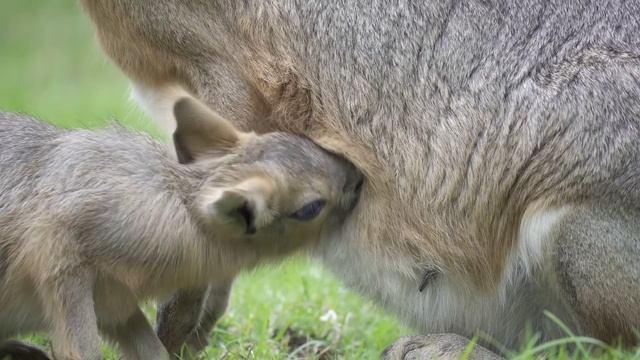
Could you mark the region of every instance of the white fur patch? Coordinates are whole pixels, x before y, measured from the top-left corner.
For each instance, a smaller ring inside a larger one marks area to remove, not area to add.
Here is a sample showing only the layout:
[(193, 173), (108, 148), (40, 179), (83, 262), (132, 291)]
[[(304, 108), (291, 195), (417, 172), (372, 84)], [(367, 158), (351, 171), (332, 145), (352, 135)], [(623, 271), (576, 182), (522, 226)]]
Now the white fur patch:
[(159, 126), (162, 131), (171, 136), (175, 130), (176, 126), (176, 122), (173, 112), (173, 106), (178, 99), (186, 96), (190, 96), (188, 92), (178, 85), (167, 85), (154, 87), (139, 83), (131, 82), (131, 99), (139, 105)]
[[(546, 339), (558, 335), (555, 328), (550, 328), (542, 314), (542, 310), (551, 310), (562, 318), (565, 313), (558, 300), (544, 281), (536, 278), (544, 262), (549, 233), (562, 217), (569, 211), (569, 207), (553, 209), (533, 206), (527, 211), (520, 228), (518, 242), (506, 264), (503, 282), (497, 292), (483, 293), (476, 291), (467, 279), (454, 278), (451, 274), (443, 273), (422, 291), (418, 291), (421, 279), (406, 265), (412, 263), (411, 259), (392, 258), (373, 258), (346, 238), (341, 236), (321, 242), (316, 252), (332, 270), (350, 286), (366, 296), (373, 299), (422, 333), (452, 332), (471, 337), (479, 331), (489, 334), (500, 343), (508, 347), (519, 345), (528, 321)], [(344, 230), (343, 236), (353, 236), (358, 232)]]
[(508, 286), (515, 281), (519, 281), (521, 277), (529, 277), (534, 272), (542, 267), (544, 263), (544, 258), (549, 244), (548, 240), (551, 231), (561, 218), (566, 215), (569, 209), (568, 207), (563, 207), (548, 209), (533, 204), (526, 210), (521, 222), (517, 240), (517, 245), (513, 250), (506, 264), (503, 278), (504, 286)]

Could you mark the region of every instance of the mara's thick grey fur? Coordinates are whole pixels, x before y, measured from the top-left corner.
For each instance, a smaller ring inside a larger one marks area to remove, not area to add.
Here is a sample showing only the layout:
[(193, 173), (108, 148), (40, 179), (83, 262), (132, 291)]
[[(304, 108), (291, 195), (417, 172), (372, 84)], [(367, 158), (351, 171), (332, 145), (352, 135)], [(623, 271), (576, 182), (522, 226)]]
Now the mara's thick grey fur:
[[(181, 119), (175, 137), (180, 139), (180, 156), (191, 159), (187, 164), (178, 164), (172, 149), (147, 137), (116, 127), (99, 131), (64, 130), (23, 115), (0, 113), (0, 343), (10, 337), (36, 330), (51, 331), (54, 355), (58, 359), (96, 359), (101, 357), (99, 330), (115, 341), (126, 359), (168, 359), (168, 354), (138, 306), (138, 302), (149, 297), (167, 296), (181, 288), (198, 288), (231, 280), (242, 269), (256, 265), (259, 261), (279, 257), (310, 245), (336, 230), (357, 199), (359, 172), (348, 162), (319, 148), (310, 141), (290, 134), (274, 133), (262, 136), (237, 132), (215, 114), (199, 111), (197, 102), (185, 98), (176, 105), (176, 117)], [(213, 116), (202, 124), (199, 116)]]
[(454, 332), (468, 336), (482, 330), (503, 344), (514, 347), (521, 340), (528, 321), (546, 340), (559, 334), (543, 317), (544, 308), (553, 311), (578, 333), (596, 336), (608, 341), (621, 337), (630, 344), (637, 340), (631, 329), (640, 327), (640, 235), (637, 231), (640, 179), (640, 1), (492, 0), (449, 0), (397, 1), (381, 0), (309, 1), (81, 0), (94, 23), (103, 49), (133, 81), (134, 94), (169, 131), (173, 121), (165, 105), (184, 88), (243, 128), (259, 131), (282, 130), (304, 134), (320, 145), (344, 155), (367, 175), (361, 203), (336, 237), (317, 244), (316, 254), (349, 285), (374, 299), (423, 332)]

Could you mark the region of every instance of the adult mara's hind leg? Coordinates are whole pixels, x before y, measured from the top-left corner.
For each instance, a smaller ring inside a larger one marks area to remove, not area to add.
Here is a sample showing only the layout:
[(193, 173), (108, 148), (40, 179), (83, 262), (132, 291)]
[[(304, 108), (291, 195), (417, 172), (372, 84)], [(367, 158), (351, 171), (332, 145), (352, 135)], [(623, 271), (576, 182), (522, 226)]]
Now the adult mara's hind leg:
[(640, 208), (619, 202), (606, 205), (595, 204), (576, 207), (555, 227), (552, 254), (554, 274), (561, 294), (575, 313), (582, 327), (587, 334), (609, 342), (621, 338), (626, 345), (639, 343), (634, 330), (640, 330)]

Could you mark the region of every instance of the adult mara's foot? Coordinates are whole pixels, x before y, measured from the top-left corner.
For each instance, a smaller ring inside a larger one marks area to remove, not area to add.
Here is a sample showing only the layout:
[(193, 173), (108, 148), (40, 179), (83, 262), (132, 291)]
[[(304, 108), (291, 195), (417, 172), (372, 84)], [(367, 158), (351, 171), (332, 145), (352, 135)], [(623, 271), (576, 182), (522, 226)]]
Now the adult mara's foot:
[[(411, 360), (434, 359), (460, 359), (469, 344), (469, 340), (461, 336), (454, 334), (433, 334), (429, 335), (418, 335), (402, 337), (397, 340), (383, 352), (381, 358), (384, 360)], [(476, 344), (467, 359), (480, 360), (494, 360), (501, 359), (501, 357), (486, 349)]]

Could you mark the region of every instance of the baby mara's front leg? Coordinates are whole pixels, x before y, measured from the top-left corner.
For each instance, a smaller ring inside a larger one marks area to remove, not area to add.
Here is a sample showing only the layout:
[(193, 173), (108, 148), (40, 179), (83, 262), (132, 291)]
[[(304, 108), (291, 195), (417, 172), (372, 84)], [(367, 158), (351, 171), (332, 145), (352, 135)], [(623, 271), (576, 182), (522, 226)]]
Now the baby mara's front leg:
[(103, 328), (104, 333), (116, 342), (124, 359), (133, 360), (148, 359), (169, 360), (169, 355), (149, 322), (140, 308), (137, 306), (132, 315), (123, 323)]
[(145, 315), (138, 305), (139, 300), (134, 291), (120, 281), (108, 276), (102, 276), (96, 284), (94, 291), (94, 297), (96, 301), (96, 312), (100, 331), (117, 345), (121, 358), (133, 360), (148, 359), (169, 359), (168, 354)]
[(158, 307), (157, 318), (157, 333), (169, 352), (175, 357), (181, 353), (185, 344), (187, 348), (183, 350), (195, 355), (207, 346), (211, 330), (215, 324), (224, 313), (226, 309), (233, 279), (212, 284), (205, 288), (179, 290), (167, 301)]

